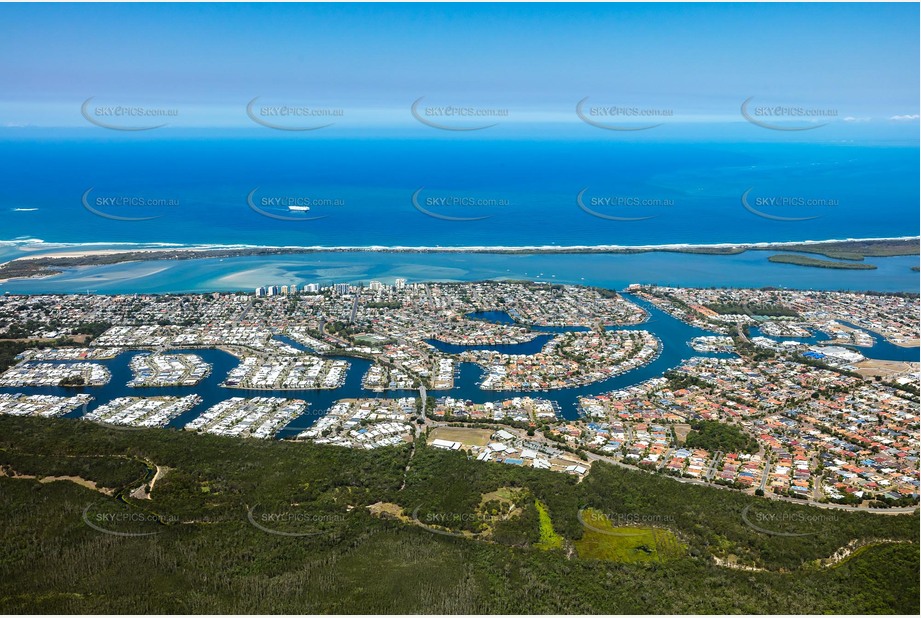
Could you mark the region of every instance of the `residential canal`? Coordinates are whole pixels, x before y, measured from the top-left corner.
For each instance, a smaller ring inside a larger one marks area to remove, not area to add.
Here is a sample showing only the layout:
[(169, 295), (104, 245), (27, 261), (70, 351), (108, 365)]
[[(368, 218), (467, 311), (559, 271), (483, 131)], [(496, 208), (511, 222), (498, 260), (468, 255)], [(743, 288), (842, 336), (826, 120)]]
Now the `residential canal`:
[[(180, 428), (212, 406), (231, 397), (278, 397), (303, 399), (309, 404), (305, 413), (279, 431), (278, 438), (290, 437), (308, 428), (338, 400), (348, 398), (393, 398), (418, 396), (416, 389), (376, 392), (362, 388), (362, 378), (372, 362), (359, 358), (335, 356), (351, 363), (345, 381), (339, 388), (324, 390), (256, 390), (220, 387), (227, 375), (239, 362), (234, 356), (217, 349), (173, 349), (168, 351), (195, 353), (213, 366), (210, 375), (196, 386), (128, 388), (127, 383), (131, 378), (130, 361), (135, 355), (148, 353), (140, 350), (125, 351), (111, 360), (94, 361), (106, 366), (113, 376), (107, 385), (96, 387), (71, 388), (55, 387), (0, 387), (0, 392), (70, 396), (84, 392), (95, 397), (87, 406), (67, 416), (78, 417), (118, 397), (137, 396), (183, 396), (195, 393), (202, 398), (201, 403), (169, 423), (169, 427)], [(611, 327), (611, 330), (649, 330), (662, 342), (660, 355), (646, 365), (602, 381), (573, 388), (533, 391), (489, 391), (478, 388), (485, 372), (473, 363), (460, 363), (453, 390), (429, 391), (434, 397), (449, 396), (481, 403), (519, 397), (538, 397), (555, 401), (562, 416), (568, 419), (578, 418), (578, 397), (595, 395), (631, 386), (662, 374), (694, 356), (732, 357), (732, 354), (695, 352), (688, 343), (692, 338), (713, 333), (683, 323), (645, 301), (628, 294), (623, 295), (648, 311), (649, 319), (640, 324), (623, 327)], [(551, 338), (553, 334), (540, 334), (533, 340), (522, 344), (491, 346), (456, 346), (435, 341), (429, 342), (444, 352), (457, 353), (467, 349), (494, 349), (507, 354), (534, 354)], [(918, 348), (898, 348), (874, 334), (875, 346), (859, 349), (866, 357), (887, 359), (912, 353), (917, 361)], [(513, 321), (506, 314), (492, 312), (474, 317), (496, 321)], [(555, 332), (586, 329), (554, 327), (550, 329), (533, 328)], [(284, 342), (309, 352), (313, 351), (282, 336)], [(58, 363), (67, 363), (72, 361), (52, 361)], [(823, 339), (821, 332), (815, 339)]]

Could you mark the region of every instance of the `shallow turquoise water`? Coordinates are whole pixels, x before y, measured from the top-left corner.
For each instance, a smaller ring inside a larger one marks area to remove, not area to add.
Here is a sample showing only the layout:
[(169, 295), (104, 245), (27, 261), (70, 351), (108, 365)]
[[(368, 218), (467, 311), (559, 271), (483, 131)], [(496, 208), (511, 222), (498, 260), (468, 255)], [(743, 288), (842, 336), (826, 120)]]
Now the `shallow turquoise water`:
[(406, 278), (409, 282), (432, 281), (472, 281), (490, 279), (516, 279), (588, 285), (617, 289), (636, 283), (697, 287), (787, 287), (792, 289), (902, 291), (919, 291), (919, 274), (910, 270), (920, 262), (917, 256), (869, 258), (865, 262), (879, 266), (876, 270), (834, 270), (768, 262), (768, 251), (749, 251), (743, 254), (722, 256), (660, 252), (633, 254), (497, 254), (469, 253), (322, 252), (310, 254), (124, 263), (97, 267), (81, 267), (53, 277), (0, 282), (0, 292), (23, 293), (160, 293), (252, 290), (257, 287), (271, 284), (358, 282), (377, 280), (392, 283), (395, 278)]

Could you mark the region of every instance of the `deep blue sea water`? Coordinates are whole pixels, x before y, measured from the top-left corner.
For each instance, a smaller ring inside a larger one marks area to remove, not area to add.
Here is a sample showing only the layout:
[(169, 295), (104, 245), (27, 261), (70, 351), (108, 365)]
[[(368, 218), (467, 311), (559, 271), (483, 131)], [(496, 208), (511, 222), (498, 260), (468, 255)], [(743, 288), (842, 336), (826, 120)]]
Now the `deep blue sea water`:
[[(503, 140), (441, 135), (427, 139), (330, 139), (313, 135), (190, 139), (165, 135), (124, 135), (98, 131), (65, 137), (24, 140), (8, 132), (0, 133), (4, 164), (0, 203), (0, 240), (31, 238), (70, 243), (101, 242), (354, 246), (501, 246), (760, 242), (914, 236), (919, 234), (918, 144), (860, 145), (852, 143), (721, 143), (636, 141), (622, 135), (601, 136), (593, 140)], [(779, 221), (757, 216), (744, 208), (740, 197), (750, 189), (749, 203), (769, 216), (816, 217), (807, 221)], [(296, 214), (272, 201), (291, 197), (313, 204), (309, 213)], [(83, 196), (98, 213), (124, 217), (158, 217), (144, 221), (111, 220), (84, 208)], [(112, 198), (167, 201), (164, 205), (109, 204)], [(595, 216), (582, 209), (576, 198), (583, 190), (582, 205), (599, 215), (649, 219), (620, 222)], [(268, 215), (322, 219), (290, 221), (276, 219), (251, 209), (246, 197), (254, 191), (252, 202)], [(443, 220), (419, 211), (411, 199), (417, 191), (417, 206), (440, 217), (484, 218), (474, 221)], [(773, 198), (789, 200), (785, 205), (770, 205)], [(798, 204), (799, 200), (820, 200), (825, 204)], [(608, 197), (627, 201), (619, 204), (604, 203)]]

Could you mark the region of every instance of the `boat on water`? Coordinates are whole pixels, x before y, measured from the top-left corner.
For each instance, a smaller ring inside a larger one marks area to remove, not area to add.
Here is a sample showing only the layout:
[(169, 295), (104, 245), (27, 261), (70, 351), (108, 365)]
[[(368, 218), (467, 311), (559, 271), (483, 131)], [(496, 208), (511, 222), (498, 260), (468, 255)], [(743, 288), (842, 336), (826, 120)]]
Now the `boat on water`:
[(290, 205), (288, 207), (289, 211), (296, 212), (306, 212), (310, 210), (310, 206)]

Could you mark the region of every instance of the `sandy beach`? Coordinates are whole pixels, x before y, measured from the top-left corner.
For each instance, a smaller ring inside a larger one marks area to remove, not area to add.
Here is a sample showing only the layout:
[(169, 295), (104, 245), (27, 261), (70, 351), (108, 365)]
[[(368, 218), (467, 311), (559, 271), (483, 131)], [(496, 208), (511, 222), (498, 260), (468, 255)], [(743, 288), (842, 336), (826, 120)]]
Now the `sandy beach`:
[[(170, 248), (156, 248), (134, 249), (130, 248), (116, 249), (98, 249), (94, 250), (86, 249), (76, 249), (61, 251), (55, 251), (40, 253), (18, 257), (11, 261), (31, 260), (43, 258), (78, 258), (104, 255), (128, 253), (156, 253), (182, 251), (200, 251), (205, 252), (215, 250), (214, 248), (178, 247)], [(34, 249), (40, 251), (42, 249)]]
[[(447, 253), (492, 252), (548, 253), (557, 252), (584, 252), (685, 251), (733, 249), (737, 250), (784, 249), (793, 250), (798, 247), (854, 242), (867, 242), (921, 240), (916, 236), (879, 238), (855, 238), (777, 242), (717, 243), (702, 244), (684, 243), (646, 245), (540, 245), (517, 246), (495, 245), (460, 246), (421, 246), (381, 245), (359, 246), (289, 245), (177, 245), (166, 247), (151, 247), (134, 245), (127, 243), (121, 248), (94, 249), (63, 245), (60, 251), (41, 246), (21, 246), (20, 250), (37, 253), (15, 258), (11, 261), (45, 258), (76, 258), (125, 253), (202, 252), (225, 251), (229, 250), (331, 252), (443, 252)], [(92, 243), (97, 245), (106, 243)]]

